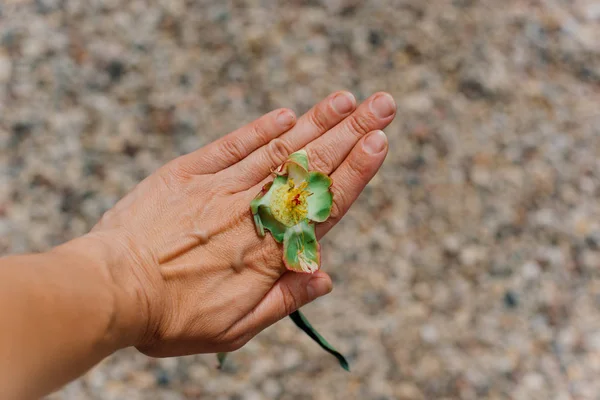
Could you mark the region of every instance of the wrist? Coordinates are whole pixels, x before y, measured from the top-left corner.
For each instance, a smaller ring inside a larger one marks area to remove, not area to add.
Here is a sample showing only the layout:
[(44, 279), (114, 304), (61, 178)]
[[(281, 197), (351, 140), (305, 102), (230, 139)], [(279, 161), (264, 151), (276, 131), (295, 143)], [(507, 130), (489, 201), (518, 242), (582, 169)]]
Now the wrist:
[(86, 266), (90, 272), (91, 279), (95, 279), (103, 285), (106, 296), (102, 296), (104, 302), (110, 302), (108, 309), (110, 313), (100, 338), (101, 346), (107, 346), (113, 351), (138, 344), (144, 337), (147, 325), (147, 306), (140, 282), (131, 271), (132, 267), (127, 261), (129, 257), (126, 253), (125, 247), (119, 239), (122, 235), (118, 234), (107, 235), (100, 233), (90, 233), (55, 248), (53, 252), (62, 254), (66, 257), (77, 259), (77, 263)]

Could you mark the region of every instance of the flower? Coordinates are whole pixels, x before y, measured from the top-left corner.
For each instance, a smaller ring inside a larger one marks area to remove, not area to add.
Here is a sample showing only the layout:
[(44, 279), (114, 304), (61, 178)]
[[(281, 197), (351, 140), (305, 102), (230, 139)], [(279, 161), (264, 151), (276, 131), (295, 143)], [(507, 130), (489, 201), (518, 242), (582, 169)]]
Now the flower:
[(297, 272), (312, 273), (320, 269), (320, 247), (315, 234), (315, 223), (325, 221), (330, 215), (333, 202), (333, 195), (330, 189), (332, 182), (331, 178), (320, 172), (308, 170), (308, 157), (306, 151), (302, 150), (290, 155), (287, 161), (274, 172), (275, 176), (274, 180), (263, 187), (261, 191), (251, 203), (251, 209), (258, 234), (265, 237), (265, 229), (269, 230), (277, 242), (283, 242), (284, 249), (283, 258), (284, 263), (287, 268)]
[[(320, 172), (308, 170), (308, 157), (306, 151), (301, 150), (289, 156), (288, 160), (274, 172), (275, 177), (273, 181), (266, 184), (250, 205), (257, 231), (260, 237), (265, 237), (265, 229), (270, 231), (276, 241), (283, 244), (283, 261), (288, 270), (312, 274), (320, 268), (320, 246), (315, 235), (315, 223), (326, 221), (330, 216), (333, 203), (333, 195), (330, 189), (332, 184), (331, 178)], [(296, 310), (289, 315), (295, 324), (321, 346), (325, 350), (337, 358), (342, 367), (349, 372), (349, 365), (345, 357), (326, 341), (312, 326), (300, 311)], [(219, 365), (223, 364), (226, 354), (220, 353), (218, 357)]]

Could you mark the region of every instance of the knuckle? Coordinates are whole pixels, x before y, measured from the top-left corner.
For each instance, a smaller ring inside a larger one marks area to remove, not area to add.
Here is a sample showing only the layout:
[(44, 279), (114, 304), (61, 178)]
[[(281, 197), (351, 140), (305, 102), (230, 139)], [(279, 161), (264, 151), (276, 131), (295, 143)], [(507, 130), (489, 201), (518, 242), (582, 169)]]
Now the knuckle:
[(334, 227), (339, 221), (339, 219), (331, 218), (331, 217), (326, 221), (324, 222), (319, 224), (319, 229), (317, 232), (319, 239), (323, 237), (323, 235)]
[(261, 143), (264, 143), (269, 141), (271, 136), (267, 125), (270, 122), (264, 119), (259, 119), (254, 125), (253, 123), (252, 131), (252, 135), (257, 137)]
[(108, 226), (112, 225), (115, 221), (115, 212), (113, 209), (109, 209), (103, 213), (97, 224), (97, 226), (101, 227), (102, 226)]
[(172, 164), (168, 164), (159, 170), (156, 175), (166, 190), (173, 193), (181, 193), (189, 195), (195, 194), (198, 190), (198, 186), (196, 181), (197, 177), (192, 173), (189, 172), (183, 164), (174, 163)]
[(329, 128), (327, 112), (320, 107), (316, 107), (309, 115), (309, 119), (312, 125), (316, 127), (320, 131), (327, 131)]
[(362, 177), (365, 172), (365, 168), (359, 160), (355, 157), (348, 157), (347, 162), (346, 174), (348, 174), (347, 181), (351, 182), (357, 179)]
[(177, 190), (178, 186), (184, 183), (189, 181), (190, 176), (185, 170), (177, 165), (170, 165), (165, 168), (158, 171), (157, 176), (162, 182), (165, 187), (170, 190)]
[(227, 349), (229, 352), (238, 350), (248, 343), (248, 342), (253, 336), (252, 334), (248, 333), (244, 333), (235, 337), (231, 340), (229, 341), (227, 345)]
[(278, 139), (271, 140), (268, 145), (268, 156), (270, 159), (272, 165), (278, 165), (282, 163), (293, 151), (291, 147), (285, 140), (276, 138)]
[(215, 334), (210, 338), (212, 342), (218, 344), (219, 348), (223, 351), (231, 352), (239, 349), (245, 345), (255, 334), (255, 333), (246, 329), (233, 326), (230, 326)]
[(333, 154), (327, 146), (321, 146), (318, 150), (310, 152), (309, 158), (310, 162), (312, 168), (322, 172), (329, 172), (332, 167), (332, 163), (331, 158), (328, 154)]
[(288, 315), (292, 313), (298, 309), (301, 304), (300, 300), (297, 296), (291, 289), (288, 285), (279, 285), (279, 289), (281, 293), (282, 303), (284, 315)]
[(371, 127), (371, 118), (363, 114), (357, 114), (348, 118), (348, 123), (350, 132), (358, 138), (363, 136), (372, 130)]
[(231, 161), (240, 160), (244, 158), (245, 152), (245, 148), (243, 144), (238, 140), (240, 139), (231, 138), (222, 142), (220, 149), (224, 156), (227, 161)]
[(277, 278), (279, 275), (282, 268), (284, 268), (283, 263), (281, 260), (281, 251), (275, 240), (270, 241), (270, 243), (260, 247), (260, 249), (256, 252), (256, 256), (252, 257), (246, 264), (247, 267), (258, 272), (262, 275), (265, 275), (269, 278)]
[(335, 223), (335, 222), (339, 221), (344, 214), (344, 210), (346, 209), (346, 204), (347, 199), (345, 194), (336, 190), (334, 191), (332, 187), (332, 191), (334, 192), (334, 200), (332, 206), (330, 217), (328, 221)]

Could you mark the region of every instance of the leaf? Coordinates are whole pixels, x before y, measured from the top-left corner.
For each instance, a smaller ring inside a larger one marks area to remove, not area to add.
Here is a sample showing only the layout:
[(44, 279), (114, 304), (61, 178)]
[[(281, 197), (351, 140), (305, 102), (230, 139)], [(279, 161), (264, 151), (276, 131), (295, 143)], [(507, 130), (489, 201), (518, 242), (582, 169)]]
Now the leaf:
[(317, 222), (323, 222), (329, 218), (331, 212), (333, 201), (333, 195), (330, 189), (332, 183), (332, 179), (321, 172), (313, 171), (308, 174), (307, 182), (308, 184), (307, 190), (312, 194), (307, 198), (308, 208), (308, 218)]
[(289, 316), (300, 329), (302, 330), (316, 342), (325, 350), (337, 358), (340, 364), (343, 369), (349, 372), (350, 370), (349, 365), (345, 357), (340, 353), (323, 338), (312, 326), (301, 312), (298, 310), (289, 315)]
[(296, 163), (301, 166), (306, 170), (308, 170), (308, 156), (306, 151), (304, 150), (300, 150), (288, 156), (288, 160)]
[(301, 184), (306, 178), (308, 174), (308, 157), (306, 151), (301, 150), (290, 155), (286, 161), (273, 173), (278, 176), (287, 176), (293, 180), (297, 184)]
[(217, 353), (217, 359), (219, 363), (218, 368), (221, 369), (222, 369), (228, 354), (229, 353), (224, 352), (221, 352)]
[(283, 260), (287, 269), (297, 272), (306, 273), (312, 273), (318, 270), (320, 266), (320, 246), (316, 238), (314, 224), (310, 224), (305, 220), (294, 226), (286, 229), (283, 242), (284, 249)]
[(277, 242), (282, 242), (285, 231), (285, 226), (275, 219), (272, 215), (269, 206), (272, 194), (275, 191), (282, 186), (287, 184), (287, 177), (276, 177), (274, 181), (266, 184), (263, 187), (259, 193), (251, 202), (251, 210), (258, 235), (261, 237), (265, 237), (265, 229), (269, 230)]

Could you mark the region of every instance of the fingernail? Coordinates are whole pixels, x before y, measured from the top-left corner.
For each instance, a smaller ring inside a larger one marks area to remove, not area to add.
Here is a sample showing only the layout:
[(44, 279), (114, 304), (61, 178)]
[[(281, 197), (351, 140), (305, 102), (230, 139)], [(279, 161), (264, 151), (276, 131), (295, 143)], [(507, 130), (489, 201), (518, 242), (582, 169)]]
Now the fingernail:
[(283, 127), (287, 127), (291, 125), (295, 119), (294, 114), (287, 110), (285, 110), (280, 112), (276, 118), (277, 122)]
[(307, 293), (310, 301), (311, 301), (317, 298), (325, 295), (331, 292), (332, 288), (331, 281), (327, 279), (321, 278), (312, 278), (308, 283), (307, 289)]
[(394, 114), (396, 107), (393, 97), (386, 93), (383, 93), (378, 96), (374, 98), (370, 105), (371, 109), (376, 116), (380, 118), (386, 118)]
[(345, 92), (341, 92), (335, 96), (332, 100), (332, 106), (338, 114), (346, 114), (353, 110), (355, 106), (356, 102), (355, 98), (351, 93)]
[(372, 132), (368, 134), (363, 143), (363, 147), (365, 151), (370, 154), (377, 154), (384, 150), (386, 146), (387, 142), (387, 138), (384, 132), (380, 130)]

